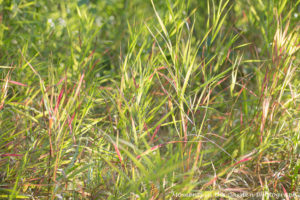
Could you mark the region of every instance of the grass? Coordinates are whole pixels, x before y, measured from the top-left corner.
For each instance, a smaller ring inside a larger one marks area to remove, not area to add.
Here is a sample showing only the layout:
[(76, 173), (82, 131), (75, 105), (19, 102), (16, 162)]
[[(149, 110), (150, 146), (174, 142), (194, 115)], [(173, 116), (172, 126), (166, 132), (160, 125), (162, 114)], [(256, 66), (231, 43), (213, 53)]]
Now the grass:
[(87, 0), (73, 1), (1, 0), (0, 5), (0, 73), (1, 77), (0, 112), (0, 197), (6, 199), (209, 199), (299, 199), (299, 187), (300, 153), (299, 149), (300, 127), (299, 20), (300, 1), (275, 0), (257, 1), (239, 0), (201, 1), (189, 0), (141, 1), (137, 0), (91, 1)]

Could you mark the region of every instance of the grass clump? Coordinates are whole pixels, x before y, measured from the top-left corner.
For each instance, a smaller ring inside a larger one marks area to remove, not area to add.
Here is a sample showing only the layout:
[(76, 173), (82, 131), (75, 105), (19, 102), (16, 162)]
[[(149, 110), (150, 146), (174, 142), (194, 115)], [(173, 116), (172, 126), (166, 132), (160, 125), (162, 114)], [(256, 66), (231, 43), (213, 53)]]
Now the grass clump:
[(2, 0), (0, 4), (0, 69), (1, 79), (0, 112), (0, 197), (12, 199), (204, 199), (299, 198), (299, 112), (299, 1), (276, 0), (260, 1), (235, 0), (208, 1), (181, 0), (151, 1), (128, 0), (110, 1), (38, 1), (34, 0), (12, 1)]

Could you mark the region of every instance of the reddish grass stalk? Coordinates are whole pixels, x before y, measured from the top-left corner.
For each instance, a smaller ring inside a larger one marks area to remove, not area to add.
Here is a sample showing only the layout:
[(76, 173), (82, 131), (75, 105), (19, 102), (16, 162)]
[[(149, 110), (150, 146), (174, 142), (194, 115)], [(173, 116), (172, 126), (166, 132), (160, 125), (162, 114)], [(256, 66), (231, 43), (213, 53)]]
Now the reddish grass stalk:
[(249, 157), (245, 158), (233, 164), (233, 166), (235, 166), (243, 162), (244, 162), (248, 161), (252, 159), (252, 157)]
[(9, 80), (8, 82), (13, 84), (21, 86), (28, 87), (27, 85), (16, 81)]
[(197, 166), (198, 162), (201, 149), (202, 145), (202, 141), (201, 140), (198, 142), (196, 155), (195, 162), (194, 166)]
[(281, 184), (285, 197), (286, 200), (289, 200), (289, 196), (284, 186)]
[(79, 91), (81, 87), (84, 76), (84, 72), (81, 76), (81, 78), (80, 78), (78, 86), (75, 93), (75, 98), (79, 93)]
[(159, 130), (161, 125), (158, 125), (155, 130), (151, 138), (150, 142), (154, 142), (153, 141)]
[(62, 88), (57, 101), (54, 111), (54, 113), (56, 113), (58, 109), (60, 103), (64, 90), (63, 88)]
[(187, 170), (186, 171), (190, 170), (189, 169), (189, 166), (191, 154), (193, 144), (190, 145), (190, 146), (188, 159), (187, 162)]
[(117, 154), (120, 162), (123, 168), (125, 168), (124, 164), (122, 160), (120, 152), (116, 144), (114, 144), (114, 147)]

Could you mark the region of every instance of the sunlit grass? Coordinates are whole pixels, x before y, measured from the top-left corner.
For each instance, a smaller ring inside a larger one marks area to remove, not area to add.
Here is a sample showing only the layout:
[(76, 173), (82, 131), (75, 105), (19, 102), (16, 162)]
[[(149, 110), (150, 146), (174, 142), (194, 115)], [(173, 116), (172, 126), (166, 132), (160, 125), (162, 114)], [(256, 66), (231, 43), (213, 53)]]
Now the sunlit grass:
[[(0, 197), (11, 199), (177, 199), (184, 197), (192, 199), (240, 199), (237, 195), (265, 192), (282, 195), (285, 199), (297, 198), (288, 195), (299, 193), (299, 132), (300, 128), (299, 119), (299, 76), (299, 1), (225, 1), (183, 1), (179, 0), (155, 1), (124, 0), (116, 1), (5, 1), (0, 1), (0, 64), (1, 82), (0, 105)], [(277, 199), (265, 194), (261, 199)]]

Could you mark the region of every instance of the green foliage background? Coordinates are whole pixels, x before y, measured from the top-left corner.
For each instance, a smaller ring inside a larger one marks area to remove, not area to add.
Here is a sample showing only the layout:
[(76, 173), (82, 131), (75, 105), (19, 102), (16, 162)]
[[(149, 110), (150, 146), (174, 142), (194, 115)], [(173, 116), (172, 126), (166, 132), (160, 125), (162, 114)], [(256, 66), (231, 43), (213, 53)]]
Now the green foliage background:
[[(299, 116), (300, 107), (299, 40), (300, 0), (231, 0), (225, 1), (201, 0), (82, 0), (78, 1), (68, 0), (61, 1), (53, 0), (1, 0), (0, 5), (0, 74), (1, 78), (0, 111), (0, 198), (62, 199), (176, 199), (176, 194), (199, 194), (190, 199), (239, 198), (231, 194), (263, 192), (286, 194), (299, 193)], [(275, 199), (265, 194), (265, 199)]]

